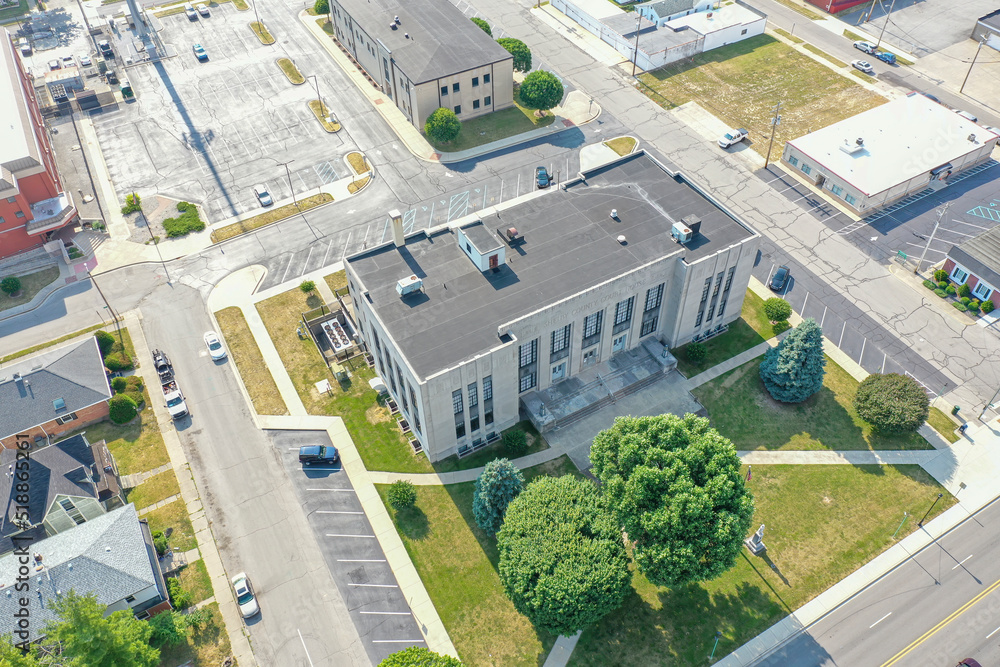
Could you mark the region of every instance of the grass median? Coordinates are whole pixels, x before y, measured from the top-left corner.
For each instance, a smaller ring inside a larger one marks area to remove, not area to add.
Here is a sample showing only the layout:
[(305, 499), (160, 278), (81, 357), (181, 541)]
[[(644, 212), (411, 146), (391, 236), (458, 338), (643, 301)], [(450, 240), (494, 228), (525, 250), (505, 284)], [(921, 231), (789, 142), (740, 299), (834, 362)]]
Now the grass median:
[(361, 152), (354, 151), (347, 154), (347, 160), (353, 171), (358, 175), (366, 173), (370, 170), (367, 160)]
[(615, 151), (618, 155), (623, 156), (630, 154), (634, 150), (637, 143), (635, 138), (627, 136), (623, 136), (604, 142), (604, 145)]
[(341, 128), (341, 124), (332, 118), (332, 111), (321, 100), (310, 100), (308, 105), (314, 116), (328, 133), (337, 133)]
[(250, 25), (251, 29), (263, 45), (270, 45), (275, 43), (275, 39), (267, 29), (262, 22), (251, 22)]
[(212, 232), (211, 237), (212, 241), (216, 243), (260, 228), (267, 225), (283, 220), (296, 214), (334, 201), (333, 196), (327, 193), (322, 193), (298, 200), (298, 209), (294, 203), (271, 209), (266, 212), (220, 228)]
[(219, 324), (220, 332), (225, 340), (231, 357), (235, 363), (243, 383), (249, 395), (255, 412), (262, 415), (287, 415), (288, 411), (271, 372), (265, 362), (263, 356), (240, 308), (233, 306), (216, 312), (215, 316)]
[(279, 58), (276, 62), (279, 67), (288, 79), (293, 85), (298, 85), (303, 84), (306, 80), (292, 60), (288, 58)]
[(889, 436), (876, 434), (857, 414), (852, 403), (860, 383), (828, 357), (823, 388), (807, 400), (796, 404), (786, 404), (772, 399), (765, 389), (759, 375), (760, 357), (696, 388), (692, 392), (707, 410), (713, 426), (723, 435), (733, 441), (738, 450), (905, 450), (932, 449), (931, 445), (917, 433)]
[(826, 52), (813, 45), (805, 42), (802, 47), (814, 54), (839, 67), (847, 68), (848, 64), (830, 55)]
[(59, 345), (100, 329), (111, 330), (115, 330), (113, 321), (110, 323), (103, 323), (90, 326), (75, 332), (10, 354), (0, 358), (0, 364), (2, 364), (47, 348)]

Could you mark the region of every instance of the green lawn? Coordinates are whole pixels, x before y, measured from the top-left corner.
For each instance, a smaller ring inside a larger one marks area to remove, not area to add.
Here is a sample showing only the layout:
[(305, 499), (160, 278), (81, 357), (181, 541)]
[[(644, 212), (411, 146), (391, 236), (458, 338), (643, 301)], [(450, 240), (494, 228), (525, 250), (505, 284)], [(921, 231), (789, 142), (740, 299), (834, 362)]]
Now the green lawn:
[(954, 443), (958, 441), (961, 437), (955, 432), (960, 424), (956, 423), (949, 415), (937, 408), (931, 407), (929, 413), (927, 423), (949, 442)]
[(773, 28), (774, 32), (798, 44), (804, 42), (804, 40), (780, 28)]
[(622, 136), (602, 143), (613, 150), (621, 156), (629, 155), (635, 148), (637, 142), (635, 138), (628, 136)]
[(785, 326), (772, 324), (763, 313), (763, 300), (750, 290), (746, 291), (740, 319), (730, 324), (727, 332), (710, 339), (704, 342), (707, 352), (706, 356), (698, 362), (691, 362), (686, 356), (687, 344), (672, 351), (678, 362), (678, 370), (687, 377), (692, 377), (732, 357), (756, 346), (784, 330)]
[(774, 144), (779, 155), (785, 142), (884, 103), (886, 99), (854, 83), (852, 79), (837, 73), (769, 35), (762, 35), (710, 51), (640, 76), (643, 87), (653, 100), (667, 108), (694, 101), (732, 127), (740, 127), (749, 129), (752, 148), (763, 155), (767, 149), (775, 106), (780, 102), (782, 121), (776, 130)]
[(204, 601), (214, 595), (212, 584), (204, 560), (198, 559), (181, 568), (176, 576), (179, 580), (183, 589), (191, 593), (194, 604)]
[(211, 615), (209, 623), (199, 631), (192, 631), (185, 643), (175, 647), (165, 647), (161, 649), (160, 667), (175, 667), (189, 664), (193, 667), (216, 667), (223, 664), (224, 660), (231, 655), (231, 646), (217, 602), (204, 607), (210, 610)]
[(19, 16), (26, 14), (30, 11), (28, 0), (19, 0), (18, 4), (15, 6), (6, 7), (0, 11), (0, 23), (8, 22), (12, 22)]
[(174, 551), (184, 552), (197, 547), (197, 541), (194, 534), (194, 530), (188, 514), (185, 503), (181, 498), (165, 505), (158, 509), (144, 514), (142, 518), (148, 520), (150, 529), (153, 533), (158, 530), (164, 531), (168, 536), (168, 543)]
[(460, 135), (453, 142), (443, 143), (427, 139), (435, 149), (442, 152), (455, 152), (473, 148), (549, 125), (555, 120), (551, 112), (540, 118), (534, 115), (534, 111), (523, 106), (518, 95), (519, 86), (514, 85), (514, 107), (506, 109), (463, 121)]
[[(497, 458), (515, 458), (507, 452), (501, 441), (499, 440), (478, 451), (460, 459), (454, 455), (433, 464), (434, 470), (439, 473), (471, 469), (483, 466)], [(504, 431), (504, 433), (515, 428), (525, 431), (528, 443), (528, 448), (522, 456), (535, 453), (549, 448), (548, 444), (529, 421), (525, 420)]]
[[(466, 665), (531, 666), (542, 665), (556, 637), (538, 631), (515, 609), (503, 592), (497, 571), (498, 553), (495, 540), (482, 533), (475, 524), (471, 509), (474, 483), (417, 487), (417, 502), (414, 508), (399, 513), (387, 506), (409, 554), (461, 658)], [(579, 474), (568, 457), (563, 456), (553, 461), (525, 470), (526, 479), (547, 475)], [(384, 502), (388, 485), (377, 485)]]
[(127, 502), (134, 503), (137, 510), (141, 510), (169, 497), (180, 493), (178, 481), (173, 470), (168, 470), (145, 480), (140, 484), (127, 492)]
[[(618, 665), (707, 666), (716, 630), (723, 632), (715, 659), (734, 650), (892, 545), (891, 536), (907, 511), (911, 517), (924, 515), (939, 492), (946, 495), (934, 508), (933, 517), (952, 505), (956, 500), (917, 466), (759, 466), (754, 467), (750, 487), (754, 494), (756, 509), (753, 528), (766, 523), (764, 542), (768, 548), (764, 558), (753, 557), (745, 550), (734, 568), (715, 580), (676, 589), (657, 588), (638, 573), (633, 580), (634, 593), (628, 597), (622, 608), (584, 632), (573, 654), (573, 665), (599, 667)], [(900, 539), (916, 528), (916, 519), (909, 518), (896, 539)]]
[[(58, 267), (54, 266), (33, 273), (18, 277), (21, 283), (21, 289), (15, 298), (4, 293), (0, 293), (0, 311), (26, 304), (32, 300), (40, 290), (54, 282), (59, 276), (60, 271)], [(0, 10), (0, 17), (7, 10)], [(2, 278), (7, 276), (0, 276)]]
[(773, 400), (765, 390), (759, 376), (760, 357), (696, 388), (693, 393), (707, 410), (714, 426), (721, 434), (733, 441), (738, 450), (875, 450), (930, 449), (929, 443), (916, 433), (897, 436), (878, 436), (871, 429), (854, 411), (852, 404), (859, 383), (828, 357), (823, 388), (803, 403), (787, 404)]
[(83, 428), (89, 442), (94, 443), (104, 439), (117, 464), (121, 475), (137, 473), (149, 471), (169, 462), (169, 457), (152, 409), (147, 400), (146, 407), (140, 412), (139, 419), (129, 424), (121, 426), (106, 421)]
[[(369, 387), (368, 380), (375, 377), (375, 372), (362, 363), (351, 372), (351, 379), (343, 387), (331, 374), (311, 338), (300, 339), (295, 332), (301, 313), (320, 306), (320, 298), (315, 294), (307, 296), (298, 287), (257, 303), (257, 309), (308, 412), (312, 414), (341, 416), (359, 451), (367, 469), (395, 472), (433, 472), (431, 464), (423, 454), (415, 454), (387, 409), (377, 403), (377, 393)], [(313, 385), (324, 378), (330, 380), (334, 395), (321, 395)]]

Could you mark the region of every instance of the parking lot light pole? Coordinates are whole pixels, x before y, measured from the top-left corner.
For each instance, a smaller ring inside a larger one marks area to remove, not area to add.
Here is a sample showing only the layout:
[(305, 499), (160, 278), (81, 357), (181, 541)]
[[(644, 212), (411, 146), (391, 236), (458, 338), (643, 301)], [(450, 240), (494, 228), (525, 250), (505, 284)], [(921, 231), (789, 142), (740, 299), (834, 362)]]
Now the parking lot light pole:
[(960, 95), (964, 90), (964, 86), (965, 86), (982, 47), (987, 41), (984, 39), (979, 42), (977, 50), (970, 64), (969, 70), (968, 70), (966, 75), (960, 88)]
[(637, 24), (636, 39), (634, 51), (633, 65), (632, 76), (634, 79), (637, 66), (638, 46), (639, 40), (639, 36), (642, 16), (641, 14), (637, 16)]
[(943, 216), (951, 205), (950, 202), (938, 210), (938, 217), (931, 235), (930, 236), (922, 254), (914, 270), (914, 274), (918, 274), (930, 245), (933, 241)]
[(934, 501), (923, 517), (919, 523), (918, 521), (918, 527), (922, 527), (923, 522), (924, 522), (929, 514), (933, 509), (937, 502), (943, 497), (943, 493), (939, 493)]
[(284, 166), (289, 185), (295, 206), (299, 211), (299, 207), (296, 199), (288, 165), (295, 161), (291, 160), (287, 162), (279, 163), (278, 162), (279, 166)]
[(320, 93), (318, 79), (318, 75), (311, 75), (307, 78), (313, 78), (316, 90), (317, 99), (320, 103), (321, 107), (321, 113), (326, 117), (328, 116), (327, 109), (323, 100)]
[(776, 128), (780, 121), (780, 117), (778, 114), (781, 105), (780, 101), (775, 108), (774, 116), (771, 124), (772, 128), (770, 137), (769, 146), (765, 160), (765, 170), (768, 166)]

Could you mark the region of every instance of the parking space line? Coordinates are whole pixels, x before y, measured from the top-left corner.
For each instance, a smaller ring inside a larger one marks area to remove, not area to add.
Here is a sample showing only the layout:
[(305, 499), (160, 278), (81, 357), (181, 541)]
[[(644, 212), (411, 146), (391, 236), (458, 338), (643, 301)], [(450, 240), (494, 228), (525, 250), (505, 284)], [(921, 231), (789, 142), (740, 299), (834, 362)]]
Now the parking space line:
[[(466, 191), (455, 195), (451, 196), (449, 203), (449, 208), (447, 221), (449, 222), (453, 219), (463, 217), (466, 213), (468, 209), (470, 191)], [(456, 211), (461, 210), (461, 213), (456, 215)]]
[(410, 611), (403, 612), (377, 611), (360, 611), (359, 613), (363, 615), (403, 615), (408, 616), (412, 615)]
[(307, 659), (309, 663), (310, 667), (313, 667), (314, 664), (310, 656), (303, 637), (301, 631), (297, 629), (298, 634), (304, 650), (306, 654)]
[(287, 278), (288, 272), (289, 271), (294, 260), (294, 255), (291, 255), (287, 266), (282, 278), (281, 283), (284, 283)]
[(378, 584), (356, 583), (348, 583), (348, 586), (357, 587), (365, 587), (388, 588), (398, 588), (398, 585), (392, 584)]
[(374, 539), (377, 537), (374, 535), (350, 534), (327, 534), (324, 536), (329, 537), (354, 538), (363, 538)]
[(362, 515), (365, 513), (362, 511), (337, 511), (321, 510), (317, 510), (316, 513), (319, 514), (339, 514), (358, 515)]
[(325, 491), (342, 492), (346, 492), (355, 493), (355, 490), (350, 488), (307, 488), (306, 491)]
[(333, 243), (332, 239), (328, 244), (326, 251), (325, 251), (321, 266), (321, 267), (325, 267), (327, 265), (327, 261), (328, 255)]
[(964, 221), (956, 219), (952, 219), (952, 222), (968, 225), (984, 231), (993, 228), (991, 227), (985, 227)]
[(383, 563), (387, 562), (386, 559), (338, 559), (337, 563), (338, 562), (364, 562)]
[(415, 220), (416, 214), (416, 209), (410, 209), (403, 214), (404, 233), (408, 234), (412, 232)]

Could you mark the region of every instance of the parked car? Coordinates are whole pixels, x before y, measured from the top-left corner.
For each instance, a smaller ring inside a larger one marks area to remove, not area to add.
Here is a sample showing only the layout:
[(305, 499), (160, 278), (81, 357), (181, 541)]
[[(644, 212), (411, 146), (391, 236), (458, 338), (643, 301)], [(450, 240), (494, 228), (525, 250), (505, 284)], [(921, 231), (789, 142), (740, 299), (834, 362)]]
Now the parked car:
[(102, 40), (98, 42), (98, 46), (102, 56), (106, 59), (112, 59), (114, 55), (112, 47), (108, 40)]
[(90, 54), (85, 54), (80, 56), (79, 57), (79, 62), (81, 67), (91, 67), (93, 63)]
[(48, 66), (50, 71), (54, 71), (62, 68), (61, 60), (54, 59), (48, 62)]
[(724, 149), (741, 142), (748, 137), (748, 130), (741, 128), (739, 129), (731, 129), (718, 139), (718, 145)]
[(215, 331), (209, 331), (204, 334), (204, 340), (213, 361), (221, 360), (226, 358), (227, 353), (218, 336)]
[(972, 114), (966, 111), (955, 108), (957, 109), (951, 109), (962, 117), (974, 123), (978, 123), (978, 118)]
[(208, 57), (207, 53), (201, 44), (197, 43), (193, 45), (193, 50), (196, 57), (200, 62), (204, 62), (208, 61)]
[(117, 74), (114, 70), (109, 69), (106, 73), (105, 77), (108, 84), (113, 85), (117, 84), (119, 81)]
[(184, 10), (189, 20), (197, 20), (198, 15), (194, 7), (191, 3), (184, 3)]
[(865, 41), (855, 41), (853, 44), (854, 48), (858, 49), (862, 51), (867, 54), (872, 55), (877, 52), (877, 47), (873, 44), (869, 42)]
[(769, 288), (773, 291), (779, 292), (783, 290), (787, 284), (790, 276), (790, 271), (789, 267), (781, 264), (775, 272), (769, 284)]
[(551, 178), (544, 166), (538, 166), (535, 171), (537, 187), (542, 189), (550, 186), (551, 182)]
[(875, 57), (884, 62), (891, 65), (896, 65), (896, 58), (895, 54), (888, 52), (879, 52), (875, 54)]
[(254, 593), (252, 585), (246, 574), (241, 572), (233, 577), (231, 581), (237, 600), (240, 612), (243, 618), (250, 618), (259, 613), (260, 609)]
[(941, 102), (936, 96), (926, 93), (919, 93), (921, 94), (932, 101), (936, 103), (941, 104)]
[(874, 69), (872, 65), (868, 62), (864, 60), (855, 60), (850, 63), (854, 68), (866, 73), (870, 74), (874, 74)]
[(72, 55), (68, 55), (61, 58), (63, 67), (73, 67), (77, 65), (75, 59)]
[(982, 667), (980, 663), (976, 660), (971, 658), (966, 658), (961, 661), (956, 667)]
[(207, 5), (203, 3), (196, 4), (197, 11), (203, 16), (208, 17), (210, 14), (209, 9)]
[(267, 207), (273, 205), (273, 200), (264, 185), (259, 185), (252, 188), (255, 195), (262, 207)]
[(299, 448), (299, 462), (306, 466), (323, 463), (336, 463), (339, 459), (339, 454), (336, 448), (318, 445), (308, 445)]

